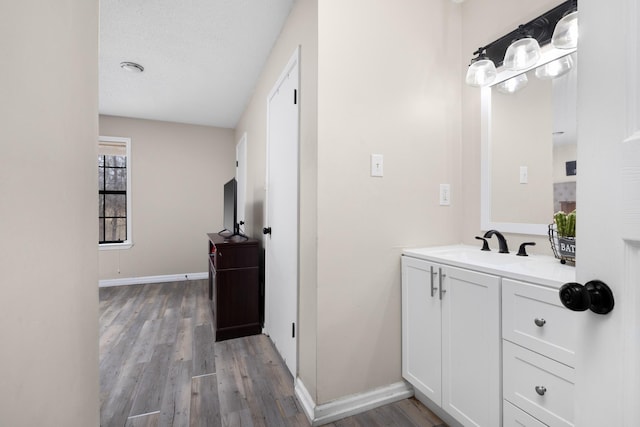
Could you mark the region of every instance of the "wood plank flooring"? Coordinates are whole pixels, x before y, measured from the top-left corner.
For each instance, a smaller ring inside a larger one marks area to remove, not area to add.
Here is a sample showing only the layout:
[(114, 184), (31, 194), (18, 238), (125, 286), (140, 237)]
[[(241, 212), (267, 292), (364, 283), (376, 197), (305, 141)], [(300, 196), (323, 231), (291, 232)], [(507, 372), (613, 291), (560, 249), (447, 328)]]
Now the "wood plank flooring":
[[(293, 380), (268, 337), (260, 335), (214, 343), (206, 280), (104, 288), (100, 288), (100, 375), (101, 427), (207, 426), (291, 427), (308, 427), (309, 423), (293, 394)], [(443, 427), (444, 423), (415, 399), (408, 399), (325, 425), (329, 427), (374, 427), (378, 426)]]

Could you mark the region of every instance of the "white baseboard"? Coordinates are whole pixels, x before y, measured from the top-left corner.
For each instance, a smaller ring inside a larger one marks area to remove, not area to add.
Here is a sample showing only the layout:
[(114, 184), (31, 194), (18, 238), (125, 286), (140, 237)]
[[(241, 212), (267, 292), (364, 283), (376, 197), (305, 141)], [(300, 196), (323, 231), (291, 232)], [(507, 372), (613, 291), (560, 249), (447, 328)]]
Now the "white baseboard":
[(99, 287), (122, 286), (140, 284), (159, 283), (177, 281), (197, 280), (208, 279), (208, 272), (200, 272), (198, 273), (190, 273), (154, 276), (147, 276), (126, 278), (110, 279), (99, 280)]
[(392, 384), (365, 392), (352, 395), (337, 399), (326, 404), (316, 405), (310, 394), (300, 379), (296, 377), (295, 386), (295, 394), (301, 404), (306, 415), (313, 427), (318, 426), (373, 409), (380, 406), (398, 401), (413, 396), (413, 388), (403, 381)]
[(315, 403), (313, 399), (304, 385), (301, 380), (297, 377), (294, 383), (294, 393), (302, 407), (305, 414), (310, 422), (314, 425), (313, 421), (315, 414)]

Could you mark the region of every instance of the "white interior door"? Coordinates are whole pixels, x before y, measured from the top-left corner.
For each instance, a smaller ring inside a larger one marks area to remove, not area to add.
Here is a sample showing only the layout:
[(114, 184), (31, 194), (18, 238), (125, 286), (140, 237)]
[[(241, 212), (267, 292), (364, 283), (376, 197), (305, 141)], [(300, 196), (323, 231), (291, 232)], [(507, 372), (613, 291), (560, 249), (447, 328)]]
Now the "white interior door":
[(594, 279), (602, 280), (610, 286), (615, 296), (615, 306), (609, 314), (599, 315), (589, 311), (573, 313), (580, 318), (577, 364), (575, 425), (580, 427), (615, 426), (634, 427), (640, 425), (640, 293), (640, 26), (638, 0), (614, 0), (605, 2), (590, 1), (579, 3), (580, 25), (578, 96), (578, 141), (577, 228), (576, 269), (578, 282), (583, 284)]
[(298, 99), (299, 77), (299, 54), (297, 50), (268, 97), (268, 115), (267, 162), (266, 225), (272, 231), (265, 236), (265, 331), (271, 338), (295, 379), (297, 366), (297, 344), (298, 258), (298, 187), (299, 171), (298, 160), (299, 120)]
[(246, 198), (246, 178), (247, 168), (246, 170), (247, 136), (245, 132), (236, 146), (236, 170), (237, 192), (237, 220), (240, 225), (241, 233), (244, 233), (244, 224), (246, 220), (245, 214)]

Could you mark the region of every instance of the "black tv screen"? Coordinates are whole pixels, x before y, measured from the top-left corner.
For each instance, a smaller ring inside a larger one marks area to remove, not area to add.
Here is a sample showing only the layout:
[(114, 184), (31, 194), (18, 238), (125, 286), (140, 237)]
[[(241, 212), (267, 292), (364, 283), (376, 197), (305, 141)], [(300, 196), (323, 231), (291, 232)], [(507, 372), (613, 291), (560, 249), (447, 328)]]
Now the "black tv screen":
[(233, 178), (224, 185), (224, 201), (223, 224), (224, 229), (233, 235), (239, 234), (237, 219), (237, 186), (235, 178)]

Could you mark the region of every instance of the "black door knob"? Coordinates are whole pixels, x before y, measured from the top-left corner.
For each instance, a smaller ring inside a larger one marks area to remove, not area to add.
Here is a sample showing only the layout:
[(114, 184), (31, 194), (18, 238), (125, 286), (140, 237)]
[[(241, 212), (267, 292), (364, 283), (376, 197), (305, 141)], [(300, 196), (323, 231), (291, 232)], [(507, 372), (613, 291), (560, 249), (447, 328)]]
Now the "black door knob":
[(584, 311), (588, 309), (598, 314), (607, 314), (614, 308), (614, 298), (611, 289), (603, 282), (599, 280), (593, 280), (588, 282), (584, 286), (575, 282), (566, 283), (560, 289), (559, 293), (560, 299), (563, 305), (573, 311)]
[(264, 235), (271, 234), (271, 227), (264, 227), (263, 230), (262, 229)]

